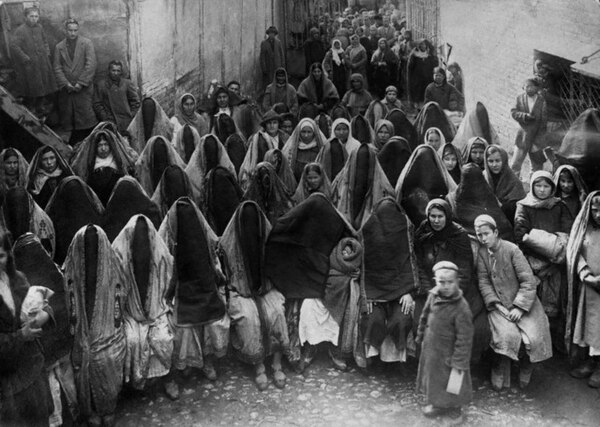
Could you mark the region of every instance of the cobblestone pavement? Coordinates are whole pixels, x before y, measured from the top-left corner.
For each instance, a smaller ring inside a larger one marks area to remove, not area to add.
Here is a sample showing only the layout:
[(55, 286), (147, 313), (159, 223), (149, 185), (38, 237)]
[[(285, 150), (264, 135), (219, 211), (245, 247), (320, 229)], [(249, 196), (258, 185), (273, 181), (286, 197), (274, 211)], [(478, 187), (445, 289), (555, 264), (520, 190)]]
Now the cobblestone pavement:
[[(396, 364), (382, 364), (374, 367), (368, 377), (352, 368), (349, 372), (340, 372), (333, 369), (325, 355), (321, 354), (302, 376), (288, 371), (288, 385), (281, 391), (271, 384), (266, 392), (260, 392), (254, 387), (252, 370), (231, 359), (220, 363), (218, 381), (210, 382), (199, 372), (182, 381), (180, 400), (172, 402), (164, 395), (161, 384), (156, 384), (144, 393), (125, 391), (120, 401), (117, 417), (119, 426), (372, 426), (441, 426), (449, 424), (449, 420), (442, 418), (431, 420), (424, 418), (419, 411), (424, 399), (413, 391), (417, 365), (413, 362), (403, 366)], [(600, 392), (590, 388), (583, 382), (568, 377), (566, 362), (550, 361), (536, 369), (530, 388), (524, 392), (515, 387), (499, 393), (492, 390), (484, 370), (473, 373), (474, 400), (464, 411), (464, 426), (561, 426), (584, 425), (597, 426), (600, 419)]]

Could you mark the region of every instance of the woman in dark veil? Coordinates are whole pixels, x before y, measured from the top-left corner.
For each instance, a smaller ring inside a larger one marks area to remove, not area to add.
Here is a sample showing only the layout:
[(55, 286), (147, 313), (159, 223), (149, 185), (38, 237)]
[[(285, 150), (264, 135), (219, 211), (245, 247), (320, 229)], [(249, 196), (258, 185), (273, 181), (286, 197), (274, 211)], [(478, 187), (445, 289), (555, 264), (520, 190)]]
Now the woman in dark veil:
[(459, 285), (471, 309), (475, 331), (472, 354), (472, 361), (478, 361), (484, 351), (488, 348), (491, 335), (487, 319), (487, 311), (479, 290), (475, 273), (474, 258), (471, 241), (467, 231), (454, 221), (450, 205), (444, 199), (435, 199), (429, 202), (426, 211), (427, 217), (420, 225), (415, 234), (415, 250), (419, 267), (420, 286), (415, 297), (417, 302), (416, 306), (415, 319), (419, 316), (428, 293), (435, 286), (434, 275), (432, 269), (435, 264), (441, 261), (449, 261), (457, 265), (459, 276)]

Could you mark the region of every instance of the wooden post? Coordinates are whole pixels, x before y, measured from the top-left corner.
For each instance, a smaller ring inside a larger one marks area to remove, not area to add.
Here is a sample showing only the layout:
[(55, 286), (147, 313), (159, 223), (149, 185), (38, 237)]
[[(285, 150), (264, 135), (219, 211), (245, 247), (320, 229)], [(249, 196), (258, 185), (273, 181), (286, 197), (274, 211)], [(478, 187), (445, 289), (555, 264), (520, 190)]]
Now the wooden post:
[(8, 92), (4, 87), (0, 85), (0, 108), (24, 129), (42, 144), (52, 146), (66, 159), (70, 158), (72, 148), (61, 139), (57, 134), (44, 124), (29, 110), (23, 105), (17, 102), (13, 95)]

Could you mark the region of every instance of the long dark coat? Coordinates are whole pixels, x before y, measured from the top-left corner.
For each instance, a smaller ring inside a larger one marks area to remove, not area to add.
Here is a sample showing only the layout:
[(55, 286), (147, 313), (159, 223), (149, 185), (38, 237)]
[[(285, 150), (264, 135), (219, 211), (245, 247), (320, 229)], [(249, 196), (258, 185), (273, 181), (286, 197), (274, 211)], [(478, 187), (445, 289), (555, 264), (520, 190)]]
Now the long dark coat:
[[(79, 36), (77, 40), (73, 59), (69, 54), (66, 39), (57, 44), (54, 57), (54, 70), (57, 83), (60, 90), (59, 95), (59, 110), (61, 122), (64, 130), (83, 129), (90, 129), (98, 123), (96, 116), (92, 108), (93, 90), (93, 80), (96, 68), (96, 57), (93, 44), (89, 39)], [(66, 88), (69, 83), (73, 85), (79, 83), (83, 88), (78, 92), (67, 92)]]
[(56, 91), (57, 87), (50, 59), (50, 49), (43, 28), (38, 24), (31, 26), (24, 23), (14, 31), (11, 47), (18, 84), (18, 94), (27, 97), (39, 97), (48, 95)]
[(282, 43), (278, 38), (275, 38), (272, 43), (267, 39), (261, 42), (260, 49), (260, 66), (262, 74), (262, 88), (264, 88), (273, 81), (275, 71), (279, 68), (284, 67), (285, 69), (285, 58)]
[[(468, 403), (472, 397), (472, 390), (470, 370), (470, 363), (473, 332), (472, 315), (468, 304), (460, 291), (454, 296), (448, 299), (439, 297), (435, 292), (430, 294), (420, 319), (416, 341), (422, 343), (417, 378), (417, 391), (426, 394), (429, 403), (436, 407), (445, 408), (459, 407)], [(458, 395), (449, 394), (446, 390), (452, 368), (465, 371), (462, 386)]]

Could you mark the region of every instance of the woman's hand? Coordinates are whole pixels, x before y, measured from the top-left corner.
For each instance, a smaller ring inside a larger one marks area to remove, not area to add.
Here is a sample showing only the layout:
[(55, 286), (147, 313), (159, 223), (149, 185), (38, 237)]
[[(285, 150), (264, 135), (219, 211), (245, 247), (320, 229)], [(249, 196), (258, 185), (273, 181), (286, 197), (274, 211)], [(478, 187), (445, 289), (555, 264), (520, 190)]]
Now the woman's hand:
[(40, 328), (44, 326), (50, 318), (50, 316), (47, 312), (43, 310), (39, 310), (33, 319), (32, 323), (35, 327), (39, 327)]
[(410, 294), (404, 294), (399, 301), (400, 306), (401, 304), (401, 309), (404, 315), (410, 315), (413, 311), (415, 306), (415, 302)]
[(500, 303), (496, 303), (495, 307), (496, 309), (496, 310), (500, 311), (501, 314), (508, 318), (509, 314), (509, 311)]
[(507, 316), (509, 320), (516, 323), (516, 322), (520, 321), (524, 313), (524, 311), (518, 307), (514, 307), (509, 311), (508, 316)]
[(20, 334), (25, 341), (33, 341), (33, 340), (41, 337), (42, 333), (42, 329), (34, 326), (35, 319), (24, 325), (19, 331)]

